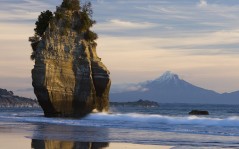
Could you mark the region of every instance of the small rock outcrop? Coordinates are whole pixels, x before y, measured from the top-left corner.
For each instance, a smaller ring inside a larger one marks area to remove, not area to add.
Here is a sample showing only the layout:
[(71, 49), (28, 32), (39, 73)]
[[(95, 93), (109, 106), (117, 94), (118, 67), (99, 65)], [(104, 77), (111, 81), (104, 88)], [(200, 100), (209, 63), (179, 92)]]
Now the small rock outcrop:
[[(31, 58), (35, 60), (35, 64), (32, 73), (32, 84), (39, 103), (44, 111), (46, 117), (78, 117), (83, 116), (89, 113), (94, 109), (101, 111), (107, 111), (109, 106), (109, 93), (111, 82), (109, 76), (109, 72), (96, 53), (96, 49), (97, 43), (93, 40), (97, 39), (97, 35), (89, 29), (96, 22), (90, 19), (92, 11), (90, 8), (90, 3), (84, 6), (76, 7), (77, 2), (79, 5), (79, 0), (64, 0), (53, 15), (47, 11), (50, 17), (45, 17), (48, 22), (47, 26), (44, 32), (36, 32), (37, 35), (28, 39), (32, 42), (33, 53)], [(38, 19), (44, 18), (46, 13), (42, 13), (43, 15)], [(38, 24), (44, 24), (44, 21), (38, 21)], [(40, 30), (41, 26), (37, 26), (36, 31)]]
[(209, 115), (209, 112), (207, 111), (195, 110), (191, 110), (193, 111), (189, 112), (189, 115)]

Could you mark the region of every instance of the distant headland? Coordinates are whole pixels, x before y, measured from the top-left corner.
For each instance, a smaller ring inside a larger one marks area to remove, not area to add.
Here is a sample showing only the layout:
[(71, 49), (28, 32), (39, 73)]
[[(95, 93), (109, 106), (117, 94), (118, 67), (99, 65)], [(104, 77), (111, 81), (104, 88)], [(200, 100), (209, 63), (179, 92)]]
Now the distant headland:
[[(30, 98), (22, 97), (15, 95), (14, 94), (12, 91), (9, 91), (5, 89), (1, 89), (0, 87), (0, 108), (40, 108), (40, 106), (36, 99), (35, 100)], [(153, 101), (140, 99), (140, 100), (129, 102), (110, 102), (110, 106), (113, 107), (119, 107), (117, 106), (124, 107), (144, 107), (148, 108), (153, 107), (158, 107), (160, 106), (159, 103)]]
[(9, 91), (5, 89), (0, 89), (0, 107), (3, 108), (13, 107), (16, 108), (36, 108), (40, 107), (37, 101), (32, 99), (23, 97), (18, 97), (20, 96), (14, 95), (15, 94), (11, 91)]

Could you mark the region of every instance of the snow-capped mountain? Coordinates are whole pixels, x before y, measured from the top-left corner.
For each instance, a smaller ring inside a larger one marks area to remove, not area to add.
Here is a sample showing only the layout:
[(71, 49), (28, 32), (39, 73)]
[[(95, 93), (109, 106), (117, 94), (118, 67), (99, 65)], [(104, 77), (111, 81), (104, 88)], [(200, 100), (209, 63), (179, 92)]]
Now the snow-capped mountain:
[(155, 82), (159, 82), (157, 83), (163, 82), (174, 81), (178, 82), (176, 81), (180, 80), (178, 75), (173, 73), (170, 71), (166, 71), (163, 75), (158, 78), (153, 81)]
[[(122, 90), (118, 92), (115, 91), (110, 94), (110, 97), (112, 101), (135, 101), (139, 99), (153, 100), (154, 101), (168, 103), (213, 103), (227, 103), (229, 102), (223, 99), (229, 97), (230, 93), (227, 94), (229, 95), (224, 94), (220, 94), (214, 91), (202, 88), (194, 85), (182, 79), (176, 74), (173, 73), (169, 71), (168, 71), (163, 74), (163, 75), (156, 79), (151, 81), (148, 81), (137, 84), (130, 84), (123, 86), (124, 90)], [(237, 96), (239, 97), (237, 93), (233, 97)], [(239, 98), (238, 99), (238, 104), (239, 102)]]

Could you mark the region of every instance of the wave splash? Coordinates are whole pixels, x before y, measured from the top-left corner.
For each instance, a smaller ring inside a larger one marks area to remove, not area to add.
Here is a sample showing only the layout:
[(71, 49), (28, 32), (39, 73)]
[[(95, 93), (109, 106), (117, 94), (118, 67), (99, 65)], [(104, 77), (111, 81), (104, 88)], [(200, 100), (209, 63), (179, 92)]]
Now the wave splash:
[(216, 126), (234, 126), (239, 127), (239, 116), (235, 116), (226, 118), (224, 119), (216, 118), (212, 118), (193, 116), (177, 117), (172, 116), (154, 115), (138, 114), (134, 113), (128, 114), (110, 114), (102, 113), (98, 113), (96, 114), (91, 114), (87, 117), (84, 119), (92, 120), (96, 120), (115, 121), (134, 122), (138, 122), (157, 123), (171, 124), (178, 125), (197, 125)]
[(155, 124), (153, 125), (161, 124), (182, 125), (192, 125), (213, 126), (223, 126), (227, 127), (228, 126), (239, 127), (239, 116), (235, 116), (222, 119), (218, 118), (201, 117), (195, 116), (180, 116), (182, 117), (176, 116), (152, 115), (146, 114), (141, 114), (133, 113), (123, 114), (115, 113), (111, 114), (105, 113), (91, 113), (93, 114), (89, 114), (87, 117), (80, 119), (71, 119), (55, 118), (35, 117), (29, 117), (16, 115), (6, 116), (0, 116), (0, 119), (8, 119), (8, 120), (25, 122), (42, 123), (57, 124), (61, 125), (88, 126), (101, 126), (107, 124), (107, 126), (119, 124), (123, 124), (122, 125), (131, 123), (148, 124)]

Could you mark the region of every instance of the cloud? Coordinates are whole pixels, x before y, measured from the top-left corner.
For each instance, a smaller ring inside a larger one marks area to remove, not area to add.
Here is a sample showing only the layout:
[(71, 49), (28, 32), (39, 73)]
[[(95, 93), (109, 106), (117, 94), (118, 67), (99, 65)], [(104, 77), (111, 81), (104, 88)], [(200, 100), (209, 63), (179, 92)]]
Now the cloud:
[(96, 0), (98, 4), (99, 3), (104, 3), (104, 0)]
[[(27, 42), (29, 36), (33, 35), (34, 34), (34, 30), (33, 30), (35, 27), (34, 23), (30, 24), (24, 24), (8, 23), (0, 23), (0, 32), (1, 32), (0, 36), (0, 40), (4, 41), (5, 40), (25, 40)], [(1, 45), (1, 48), (3, 48), (5, 44), (5, 43), (0, 41)], [(13, 46), (11, 45), (9, 44), (9, 46)]]
[(197, 5), (200, 7), (207, 7), (208, 4), (206, 0), (200, 0), (199, 4)]
[[(165, 38), (160, 40), (163, 40), (163, 44), (159, 45), (160, 49), (161, 48), (177, 51), (187, 52), (187, 50), (190, 54), (194, 54), (196, 55), (202, 53), (205, 55), (221, 54), (222, 55), (228, 54), (230, 55), (239, 54), (239, 52), (237, 48), (238, 46), (239, 29), (233, 29), (231, 30), (220, 31), (205, 33), (199, 33), (196, 35), (192, 35), (185, 37), (180, 37), (182, 38), (177, 37), (165, 39)], [(171, 44), (169, 43), (173, 41), (174, 41), (174, 44), (169, 45)], [(169, 46), (164, 46), (167, 45)]]
[(10, 1), (6, 1), (0, 2), (0, 19), (1, 23), (5, 22), (6, 23), (10, 23), (14, 24), (19, 23), (26, 24), (26, 22), (30, 23), (34, 22), (37, 18), (41, 11), (50, 10), (54, 10), (55, 8), (54, 4), (55, 5), (59, 5), (59, 1), (57, 0), (51, 0), (50, 2), (45, 0), (12, 0)]
[[(238, 56), (239, 52), (235, 47), (238, 41), (239, 33), (236, 28), (235, 30), (225, 31), (219, 31), (210, 33), (192, 34), (185, 36), (170, 37), (166, 38), (154, 37), (122, 37), (102, 36), (98, 41), (97, 52), (111, 72), (111, 77), (113, 81), (113, 84), (124, 83), (142, 82), (144, 80), (149, 80), (155, 78), (164, 71), (169, 70), (177, 72), (181, 74), (190, 74), (195, 75), (193, 82), (195, 82), (205, 88), (211, 88), (221, 92), (222, 91), (230, 91), (238, 89), (238, 81), (239, 69), (238, 71), (239, 63)], [(122, 87), (122, 90), (142, 90), (141, 86), (134, 86), (130, 86)], [(222, 80), (218, 82), (223, 82), (221, 86), (208, 83), (209, 79), (214, 80)], [(222, 81), (228, 78), (235, 81), (235, 83), (231, 84), (232, 81)], [(215, 46), (209, 48), (210, 44)], [(231, 44), (234, 47), (230, 47)]]
[(147, 29), (152, 28), (157, 26), (157, 24), (146, 22), (138, 22), (126, 21), (118, 19), (112, 19), (107, 22), (101, 23), (101, 22), (95, 25), (94, 29), (97, 30), (101, 31), (104, 30), (128, 30), (143, 29)]
[(133, 85), (135, 86), (130, 86), (127, 88), (125, 89), (128, 91), (136, 91), (145, 92), (149, 90), (148, 88), (145, 88), (140, 85)]
[[(147, 1), (139, 0), (137, 1), (133, 1), (127, 2), (117, 1), (111, 2), (107, 1), (107, 3), (103, 4), (95, 3), (95, 11), (96, 19), (99, 24), (96, 31), (98, 31), (99, 35), (102, 33), (110, 35), (117, 34), (117, 36), (125, 35), (136, 36), (171, 36), (180, 34), (183, 35), (192, 33), (197, 34), (197, 32), (208, 32), (222, 30), (226, 30), (237, 27), (239, 26), (238, 20), (239, 6), (237, 2), (231, 3), (233, 2), (215, 1), (200, 0), (192, 1), (188, 0), (172, 1), (168, 1), (164, 0), (156, 1), (151, 0)], [(139, 32), (131, 27), (120, 24), (116, 21), (125, 22), (130, 22), (139, 24), (141, 23), (150, 23), (154, 25), (153, 27), (143, 27), (144, 31)], [(103, 10), (101, 8), (107, 5), (107, 9)], [(100, 13), (97, 12), (101, 9)], [(199, 5), (205, 8), (199, 7)], [(107, 13), (110, 11), (112, 13)], [(97, 13), (99, 14), (97, 17)]]
[(133, 29), (139, 29), (148, 28), (155, 27), (156, 25), (156, 24), (145, 22), (137, 22), (139, 23), (135, 22), (126, 21), (115, 19), (114, 19), (110, 21), (111, 24), (115, 26), (124, 28)]
[(113, 84), (111, 88), (111, 93), (115, 93), (128, 92), (134, 91), (145, 92), (149, 90), (149, 89), (144, 87), (139, 84)]
[[(101, 49), (102, 44), (109, 50), (113, 48), (117, 51), (126, 53), (132, 51), (132, 52), (139, 51), (161, 51), (162, 49), (167, 51), (186, 54), (195, 55), (202, 53), (205, 55), (209, 55), (213, 56), (213, 54), (230, 55), (239, 54), (237, 47), (239, 46), (238, 42), (239, 34), (239, 29), (233, 29), (231, 30), (219, 31), (204, 33), (196, 33), (198, 34), (192, 33), (193, 34), (188, 33), (187, 36), (176, 35), (168, 37), (147, 37), (143, 36), (135, 37), (130, 37), (124, 36), (120, 37), (106, 36), (102, 36), (98, 41)], [(112, 41), (105, 44), (104, 45), (104, 41)], [(144, 54), (144, 57), (148, 55), (149, 54)], [(128, 49), (130, 45), (130, 50)]]
[[(238, 88), (239, 64), (237, 46), (239, 42), (239, 15), (239, 5), (238, 1), (217, 1), (195, 0), (197, 1), (187, 0), (174, 1), (162, 0), (158, 1), (154, 0), (124, 0), (120, 1), (98, 0), (92, 1), (94, 12), (94, 18), (97, 22), (95, 29), (99, 36), (97, 50), (98, 53), (111, 72), (111, 76), (113, 83), (130, 83), (153, 79), (166, 70), (170, 70), (180, 72), (180, 74), (191, 74), (194, 76), (194, 82), (204, 82), (207, 86), (213, 78), (222, 84), (208, 87), (204, 85), (207, 88), (215, 88), (223, 90), (229, 90)], [(3, 79), (6, 77), (30, 76), (33, 63), (28, 59), (31, 52), (30, 45), (27, 38), (33, 34), (34, 24), (40, 12), (49, 9), (55, 11), (55, 6), (60, 4), (62, 0), (5, 0), (0, 2), (0, 43), (1, 47), (0, 64), (0, 73), (1, 83), (5, 82), (4, 86), (8, 87), (23, 88), (22, 84), (13, 79)], [(125, 89), (132, 90), (146, 90), (138, 86), (129, 86)], [(233, 81), (225, 81), (225, 73), (229, 73), (226, 77)], [(31, 79), (26, 84), (31, 85)], [(217, 79), (214, 78), (216, 73)], [(208, 76), (204, 77), (205, 73)]]

